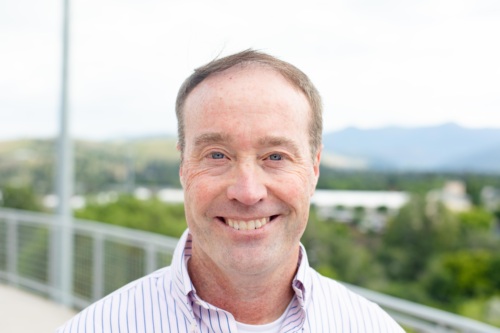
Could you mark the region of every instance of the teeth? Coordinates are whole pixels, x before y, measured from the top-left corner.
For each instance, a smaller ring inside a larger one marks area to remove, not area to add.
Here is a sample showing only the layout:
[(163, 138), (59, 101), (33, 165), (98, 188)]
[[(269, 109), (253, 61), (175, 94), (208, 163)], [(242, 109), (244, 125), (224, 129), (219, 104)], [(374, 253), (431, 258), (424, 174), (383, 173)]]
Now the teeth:
[(227, 225), (237, 230), (251, 230), (258, 229), (262, 227), (269, 222), (269, 218), (264, 218), (247, 221), (235, 220), (226, 218), (225, 220)]
[(251, 220), (253, 221), (249, 221), (247, 224), (248, 229), (251, 230), (255, 229), (255, 221)]

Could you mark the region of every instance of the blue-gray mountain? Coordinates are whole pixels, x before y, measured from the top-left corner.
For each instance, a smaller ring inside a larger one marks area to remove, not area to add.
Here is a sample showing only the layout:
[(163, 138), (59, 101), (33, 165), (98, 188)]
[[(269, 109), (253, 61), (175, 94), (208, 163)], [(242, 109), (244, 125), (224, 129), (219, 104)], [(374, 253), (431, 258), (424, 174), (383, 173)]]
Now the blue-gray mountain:
[(365, 160), (371, 169), (431, 171), (464, 171), (500, 173), (500, 128), (482, 129), (467, 129), (451, 123), (438, 126), (406, 128), (400, 127), (388, 127), (377, 129), (366, 129), (348, 128), (340, 131), (324, 134), (324, 140), (325, 152)]

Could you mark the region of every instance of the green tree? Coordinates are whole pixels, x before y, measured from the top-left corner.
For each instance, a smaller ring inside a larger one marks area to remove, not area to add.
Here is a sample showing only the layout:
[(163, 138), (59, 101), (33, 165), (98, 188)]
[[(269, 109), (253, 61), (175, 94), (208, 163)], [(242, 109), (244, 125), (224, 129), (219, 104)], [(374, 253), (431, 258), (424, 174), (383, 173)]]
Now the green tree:
[(461, 251), (446, 253), (435, 257), (430, 265), (423, 280), (423, 284), (428, 294), (443, 305), (449, 306), (458, 304), (464, 300), (489, 296), (500, 291), (497, 287), (498, 273), (493, 271), (496, 266), (492, 264), (497, 259), (493, 253), (483, 250), (470, 251), (466, 250)]
[(383, 278), (383, 271), (379, 264), (374, 260), (373, 251), (375, 246), (368, 239), (370, 235), (361, 234), (357, 229), (348, 225), (330, 220), (321, 220), (317, 218), (315, 208), (312, 207), (309, 221), (305, 232), (301, 240), (307, 250), (309, 260), (312, 266), (325, 275), (347, 282), (367, 287), (378, 285)]
[(431, 212), (424, 198), (419, 196), (414, 196), (407, 205), (403, 207), (395, 217), (390, 220), (383, 236), (383, 245), (380, 251), (379, 258), (386, 268), (389, 277), (398, 280), (414, 281), (423, 273), (430, 258), (437, 253), (454, 249), (458, 246), (460, 231), (458, 219), (441, 204), (437, 204)]
[(459, 213), (458, 217), (465, 232), (476, 230), (481, 230), (485, 231), (490, 232), (493, 226), (494, 222), (494, 215), (491, 213), (481, 208), (473, 208), (471, 210)]
[(6, 186), (1, 189), (1, 204), (3, 207), (40, 212), (44, 210), (38, 198), (31, 188), (27, 187), (22, 187)]
[(146, 200), (140, 200), (128, 195), (124, 195), (119, 197), (117, 201), (107, 204), (91, 203), (84, 208), (75, 212), (75, 216), (79, 218), (93, 220), (116, 225), (153, 232), (175, 237), (180, 237), (186, 228), (183, 204), (169, 205), (156, 199)]

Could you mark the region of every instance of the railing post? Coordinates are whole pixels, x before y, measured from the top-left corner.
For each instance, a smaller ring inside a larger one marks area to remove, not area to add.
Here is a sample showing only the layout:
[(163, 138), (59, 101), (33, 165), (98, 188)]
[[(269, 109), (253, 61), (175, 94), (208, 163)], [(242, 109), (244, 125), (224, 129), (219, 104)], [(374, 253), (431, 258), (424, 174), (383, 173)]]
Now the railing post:
[(74, 231), (72, 227), (72, 216), (55, 215), (51, 231), (51, 242), (49, 267), (50, 271), (49, 279), (52, 287), (52, 298), (62, 304), (68, 307), (73, 306), (73, 275), (74, 253)]
[(156, 247), (152, 244), (148, 244), (146, 250), (146, 257), (145, 274), (148, 274), (152, 272), (156, 269), (157, 264)]
[(93, 238), (93, 281), (92, 297), (94, 301), (103, 297), (104, 291), (104, 236), (99, 233), (94, 233)]
[(9, 284), (18, 285), (18, 275), (17, 271), (18, 263), (18, 223), (16, 219), (9, 216), (7, 219), (7, 268)]

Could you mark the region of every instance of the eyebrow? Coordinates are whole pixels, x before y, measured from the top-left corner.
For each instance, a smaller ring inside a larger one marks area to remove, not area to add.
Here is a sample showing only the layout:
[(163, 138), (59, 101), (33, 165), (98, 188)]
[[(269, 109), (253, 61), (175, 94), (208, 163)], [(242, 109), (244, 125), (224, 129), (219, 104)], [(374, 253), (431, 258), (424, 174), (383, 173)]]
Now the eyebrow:
[(197, 147), (203, 146), (211, 144), (225, 142), (229, 142), (230, 140), (228, 135), (226, 135), (219, 133), (205, 133), (195, 138), (195, 141), (194, 146)]
[(300, 156), (300, 150), (296, 143), (289, 139), (284, 137), (272, 136), (267, 136), (259, 140), (259, 145), (263, 147), (275, 147), (279, 146), (284, 147), (291, 151), (295, 156)]
[[(296, 143), (289, 139), (284, 137), (278, 136), (267, 136), (258, 140), (258, 145), (261, 147), (284, 147), (291, 151), (295, 156), (300, 156), (300, 150)], [(220, 133), (205, 133), (195, 138), (194, 147), (200, 147), (212, 144), (229, 143), (232, 141), (229, 135)]]

